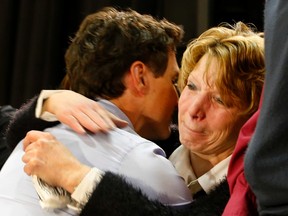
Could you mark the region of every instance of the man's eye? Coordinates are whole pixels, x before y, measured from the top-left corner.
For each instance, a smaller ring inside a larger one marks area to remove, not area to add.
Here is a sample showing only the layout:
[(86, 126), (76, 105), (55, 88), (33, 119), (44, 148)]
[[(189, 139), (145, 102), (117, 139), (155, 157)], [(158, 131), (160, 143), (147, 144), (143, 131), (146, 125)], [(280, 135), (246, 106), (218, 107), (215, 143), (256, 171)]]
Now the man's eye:
[(172, 80), (173, 85), (177, 86), (178, 84), (178, 78)]

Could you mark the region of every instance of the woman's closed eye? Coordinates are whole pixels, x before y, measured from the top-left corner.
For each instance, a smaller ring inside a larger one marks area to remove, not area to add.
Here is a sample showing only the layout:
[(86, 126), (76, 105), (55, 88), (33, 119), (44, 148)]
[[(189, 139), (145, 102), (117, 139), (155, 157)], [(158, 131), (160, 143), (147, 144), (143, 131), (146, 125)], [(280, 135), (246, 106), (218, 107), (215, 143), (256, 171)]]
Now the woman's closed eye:
[(220, 96), (214, 96), (213, 98), (216, 102), (217, 103), (223, 105), (225, 105), (224, 102)]
[(189, 82), (188, 84), (187, 82), (187, 87), (191, 90), (197, 90), (197, 88), (195, 84), (191, 82)]

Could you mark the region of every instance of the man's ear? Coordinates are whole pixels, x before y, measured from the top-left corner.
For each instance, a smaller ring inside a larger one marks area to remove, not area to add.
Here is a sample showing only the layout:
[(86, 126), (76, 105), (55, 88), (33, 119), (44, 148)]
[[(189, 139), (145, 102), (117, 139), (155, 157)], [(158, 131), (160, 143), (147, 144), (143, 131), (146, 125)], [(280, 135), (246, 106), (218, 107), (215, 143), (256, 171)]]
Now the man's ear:
[(148, 76), (147, 78), (149, 72), (148, 68), (143, 62), (139, 61), (136, 61), (131, 65), (130, 70), (131, 75), (130, 73), (132, 79), (133, 85), (136, 91), (140, 94), (146, 94), (147, 91), (149, 86), (149, 81)]

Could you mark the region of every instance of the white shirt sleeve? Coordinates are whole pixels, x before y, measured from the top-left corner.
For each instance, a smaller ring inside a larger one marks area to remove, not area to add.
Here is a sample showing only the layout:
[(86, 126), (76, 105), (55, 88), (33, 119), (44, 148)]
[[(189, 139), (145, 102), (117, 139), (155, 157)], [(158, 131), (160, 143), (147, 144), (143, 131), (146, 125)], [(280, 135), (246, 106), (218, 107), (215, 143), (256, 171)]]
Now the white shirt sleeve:
[(39, 118), (43, 120), (51, 122), (56, 121), (58, 120), (55, 115), (49, 112), (43, 112), (42, 114), (42, 109), (44, 100), (48, 98), (52, 95), (56, 93), (62, 92), (66, 90), (42, 90), (38, 98), (36, 106), (35, 113), (36, 118)]

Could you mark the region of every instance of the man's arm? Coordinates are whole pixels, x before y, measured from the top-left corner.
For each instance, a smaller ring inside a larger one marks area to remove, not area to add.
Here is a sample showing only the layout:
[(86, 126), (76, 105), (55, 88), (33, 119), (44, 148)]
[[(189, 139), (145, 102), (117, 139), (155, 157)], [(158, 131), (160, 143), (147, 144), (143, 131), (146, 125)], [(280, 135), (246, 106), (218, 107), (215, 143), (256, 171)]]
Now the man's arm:
[(288, 70), (288, 21), (288, 0), (267, 0), (265, 11), (265, 40), (266, 68), (267, 72), (265, 80), (264, 93), (263, 102), (255, 132), (254, 136), (249, 144), (245, 159), (245, 173), (247, 180), (256, 196), (260, 215), (288, 215), (288, 201), (287, 197), (288, 191), (288, 186), (287, 182), (288, 176), (288, 102), (287, 98), (288, 92), (288, 78), (287, 74)]

